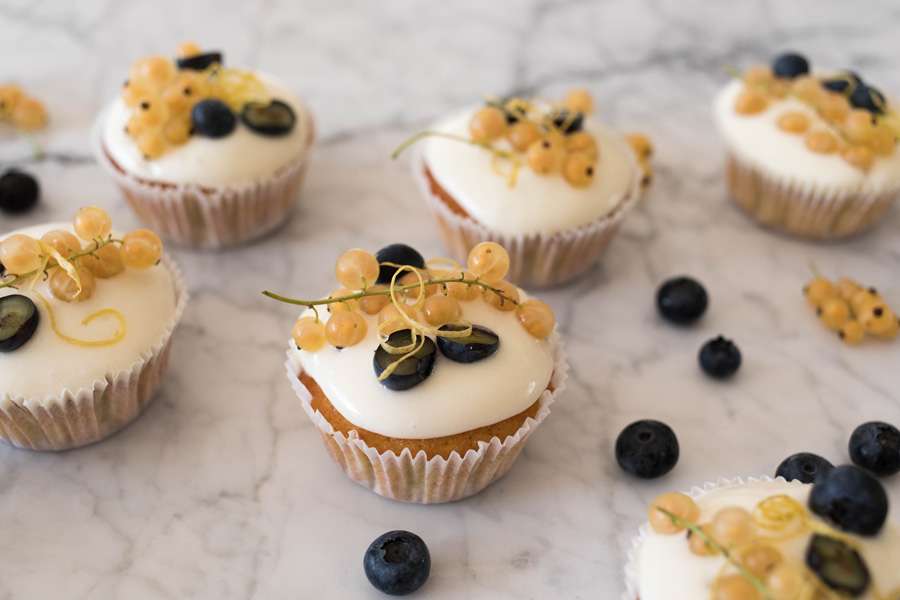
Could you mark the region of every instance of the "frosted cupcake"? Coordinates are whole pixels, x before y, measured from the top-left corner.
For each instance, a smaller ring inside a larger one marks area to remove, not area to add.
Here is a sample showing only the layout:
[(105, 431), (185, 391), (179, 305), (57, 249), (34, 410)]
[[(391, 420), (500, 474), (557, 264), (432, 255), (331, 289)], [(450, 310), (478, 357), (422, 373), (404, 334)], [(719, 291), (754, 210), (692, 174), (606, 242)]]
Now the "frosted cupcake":
[(813, 484), (773, 479), (725, 480), (692, 490), (689, 494), (669, 493), (656, 498), (648, 510), (649, 519), (635, 543), (626, 572), (627, 589), (625, 600), (694, 600), (710, 598), (718, 600), (793, 600), (831, 598), (891, 599), (900, 597), (900, 525), (888, 521), (888, 498), (879, 481), (854, 466), (836, 467)]
[(880, 221), (900, 191), (900, 154), (896, 151), (900, 120), (894, 104), (879, 91), (850, 71), (822, 74), (811, 74), (807, 59), (792, 53), (779, 56), (771, 67), (759, 66), (747, 70), (740, 79), (730, 82), (717, 96), (714, 105), (715, 120), (727, 146), (728, 183), (731, 197), (744, 211), (762, 225), (799, 236), (818, 239), (837, 239), (861, 233)]
[(503, 280), (509, 268), (509, 255), (495, 243), (484, 243), (473, 249), (466, 269), (447, 260), (426, 262), (414, 249), (399, 243), (382, 249), (376, 257), (362, 250), (349, 250), (337, 261), (336, 276), (343, 287), (322, 300), (294, 300), (266, 292), (270, 297), (307, 307), (295, 324), (286, 365), (288, 377), (306, 412), (318, 428), (332, 456), (351, 479), (381, 495), (408, 502), (435, 503), (459, 500), (482, 490), (509, 470), (531, 433), (545, 418), (564, 381), (567, 368), (557, 336), (552, 309)]
[(60, 223), (32, 227), (8, 234), (0, 243), (0, 438), (18, 447), (36, 450), (63, 450), (97, 442), (119, 430), (137, 417), (152, 399), (167, 366), (170, 338), (188, 298), (176, 266), (162, 254), (162, 243), (154, 233), (143, 228), (121, 236), (112, 232), (109, 215), (94, 206), (79, 210), (73, 225)]
[(166, 238), (186, 246), (216, 248), (234, 245), (262, 236), (286, 221), (293, 207), (306, 170), (314, 134), (311, 116), (296, 96), (275, 79), (259, 73), (224, 67), (221, 53), (200, 53), (196, 45), (182, 45), (180, 59), (155, 56), (135, 62), (120, 95), (99, 117), (95, 135), (97, 158), (114, 178), (128, 202), (142, 220)]
[(448, 250), (461, 261), (479, 241), (496, 241), (508, 249), (512, 257), (511, 281), (528, 286), (549, 286), (568, 282), (589, 269), (600, 258), (627, 213), (639, 200), (643, 182), (649, 182), (650, 143), (642, 136), (635, 136), (635, 151), (624, 136), (591, 117), (594, 101), (585, 90), (573, 90), (561, 104), (515, 98), (468, 109), (413, 137), (406, 145), (424, 138), (413, 167)]

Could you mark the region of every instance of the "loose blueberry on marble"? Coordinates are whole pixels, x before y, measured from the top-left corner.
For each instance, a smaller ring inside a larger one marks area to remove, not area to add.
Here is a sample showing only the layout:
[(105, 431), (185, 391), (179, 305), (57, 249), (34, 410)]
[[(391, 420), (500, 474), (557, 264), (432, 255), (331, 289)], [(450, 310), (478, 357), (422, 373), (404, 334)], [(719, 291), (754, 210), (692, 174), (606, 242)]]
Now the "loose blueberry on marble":
[(834, 468), (834, 465), (826, 459), (813, 453), (802, 452), (791, 455), (781, 462), (776, 471), (775, 477), (782, 477), (788, 481), (797, 480), (803, 483), (811, 484)]
[(296, 117), (294, 111), (288, 104), (280, 100), (274, 99), (268, 103), (256, 102), (249, 102), (243, 108), (240, 116), (243, 123), (253, 131), (262, 135), (273, 137), (287, 135), (295, 127)]
[[(436, 349), (434, 341), (426, 336), (423, 347), (410, 357), (402, 361), (392, 373), (380, 382), (387, 388), (396, 391), (404, 391), (416, 386), (426, 380), (432, 373), (436, 357)], [(404, 355), (394, 354), (388, 352), (379, 344), (374, 354), (373, 365), (376, 376), (380, 376), (386, 368)], [(405, 329), (392, 333), (388, 338), (386, 343), (396, 348), (408, 347), (412, 342), (411, 330)]]
[(40, 194), (40, 188), (38, 182), (32, 175), (17, 169), (9, 169), (0, 176), (0, 212), (12, 215), (23, 214), (30, 211), (37, 205)]
[(808, 60), (802, 55), (797, 53), (789, 52), (777, 56), (773, 63), (772, 68), (775, 76), (779, 78), (792, 79), (807, 74), (810, 70)]
[(849, 98), (850, 103), (853, 107), (866, 110), (874, 114), (883, 114), (886, 103), (885, 97), (878, 89), (863, 83), (855, 87)]
[(209, 52), (176, 59), (176, 64), (179, 69), (201, 71), (205, 70), (214, 64), (223, 65), (223, 58), (221, 52)]
[(381, 265), (378, 278), (376, 283), (383, 284), (389, 284), (398, 267), (384, 264), (383, 263), (392, 263), (399, 265), (410, 266), (421, 269), (425, 268), (425, 259), (417, 250), (405, 244), (400, 243), (396, 243), (387, 246), (379, 250), (376, 254), (376, 258)]
[(396, 596), (407, 595), (419, 589), (429, 577), (431, 565), (430, 554), (426, 544), (418, 535), (405, 531), (391, 531), (380, 536), (370, 544), (364, 556), (364, 571), (370, 583), (377, 589), (386, 594)]
[(621, 431), (616, 441), (615, 450), (617, 462), (624, 471), (644, 479), (657, 478), (671, 471), (679, 460), (679, 445), (675, 433), (667, 424), (654, 420), (641, 420), (631, 424)]
[(568, 135), (581, 131), (583, 127), (584, 117), (583, 113), (572, 113), (567, 110), (560, 110), (553, 114), (552, 119), (554, 126), (560, 130), (563, 134)]
[(27, 296), (16, 294), (0, 297), (0, 352), (12, 352), (22, 347), (33, 337), (40, 321), (40, 314), (34, 302)]
[(857, 427), (852, 434), (849, 441), (849, 454), (854, 464), (878, 476), (889, 476), (900, 472), (900, 430), (889, 423), (874, 421), (865, 423)]
[(706, 311), (708, 304), (708, 295), (704, 287), (695, 279), (685, 276), (680, 276), (665, 281), (658, 289), (656, 298), (658, 311), (665, 319), (678, 324), (689, 324), (699, 319)]
[(718, 379), (725, 379), (731, 377), (741, 367), (742, 357), (740, 350), (731, 340), (719, 336), (706, 342), (702, 347), (698, 357), (701, 368), (708, 376)]
[[(438, 337), (437, 342), (438, 347), (443, 355), (451, 360), (461, 363), (471, 363), (486, 359), (491, 356), (498, 350), (500, 343), (500, 338), (491, 330), (481, 326), (473, 325), (471, 335), (460, 338)], [(465, 327), (449, 324), (439, 328), (443, 331), (461, 331)]]
[(862, 556), (845, 542), (834, 537), (816, 533), (812, 535), (806, 551), (805, 561), (810, 570), (829, 588), (843, 595), (858, 597), (865, 593), (871, 582), (870, 572)]
[(198, 135), (211, 138), (222, 138), (232, 133), (236, 126), (237, 120), (233, 112), (224, 102), (216, 99), (206, 99), (197, 103), (191, 111), (193, 132)]
[(834, 526), (843, 531), (864, 536), (874, 536), (880, 531), (887, 517), (888, 511), (888, 498), (884, 488), (878, 480), (863, 470), (852, 465), (843, 465), (834, 468), (815, 482), (807, 503), (811, 511)]
[(862, 84), (862, 79), (855, 72), (847, 70), (843, 72), (838, 76), (822, 80), (822, 86), (830, 91), (840, 93), (844, 93), (845, 91), (852, 83), (854, 88)]

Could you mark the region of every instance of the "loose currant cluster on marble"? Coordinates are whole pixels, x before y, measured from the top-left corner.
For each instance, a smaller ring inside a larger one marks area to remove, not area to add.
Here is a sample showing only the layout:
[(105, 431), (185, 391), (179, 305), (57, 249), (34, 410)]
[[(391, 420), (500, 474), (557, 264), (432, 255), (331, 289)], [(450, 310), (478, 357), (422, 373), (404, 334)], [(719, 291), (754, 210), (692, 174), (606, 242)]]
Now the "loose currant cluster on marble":
[[(752, 512), (738, 506), (726, 506), (718, 510), (708, 523), (699, 523), (700, 509), (692, 498), (682, 493), (673, 492), (660, 495), (651, 504), (648, 515), (651, 528), (661, 535), (675, 535), (687, 531), (687, 545), (693, 554), (703, 557), (722, 556), (727, 560), (711, 584), (710, 598), (717, 600), (798, 600), (818, 598), (856, 597), (866, 592), (872, 585), (870, 574), (862, 557), (843, 536), (823, 523), (814, 522), (803, 505), (787, 495), (773, 495), (759, 502)], [(804, 563), (787, 559), (777, 548), (775, 544), (810, 534)]]
[(807, 149), (818, 154), (838, 154), (848, 163), (866, 172), (879, 156), (890, 156), (895, 152), (900, 131), (900, 118), (886, 100), (881, 92), (866, 83), (855, 73), (847, 71), (829, 77), (820, 77), (810, 73), (808, 61), (800, 55), (791, 53), (778, 56), (771, 67), (762, 65), (749, 68), (741, 77), (745, 87), (735, 102), (735, 111), (743, 115), (755, 115), (766, 111), (771, 103), (789, 97), (795, 98), (812, 108), (821, 118), (824, 124), (816, 125), (805, 112), (785, 111), (778, 116), (776, 123), (779, 129), (793, 135), (802, 135)]
[(188, 42), (180, 46), (177, 61), (161, 56), (143, 58), (134, 63), (122, 91), (122, 100), (134, 111), (126, 125), (126, 130), (147, 159), (159, 158), (169, 149), (186, 143), (193, 134), (217, 139), (229, 135), (237, 126), (238, 116), (249, 128), (262, 135), (284, 135), (294, 127), (295, 114), (287, 103), (269, 98), (261, 81), (250, 72), (223, 67), (221, 52), (202, 52), (196, 44)]
[(39, 239), (23, 234), (14, 234), (0, 241), (0, 265), (3, 269), (0, 287), (22, 287), (43, 279), (48, 279), (49, 288), (54, 297), (65, 302), (81, 302), (92, 297), (96, 287), (96, 280), (114, 277), (128, 268), (145, 269), (157, 264), (161, 258), (163, 246), (158, 236), (150, 230), (138, 229), (128, 233), (120, 240), (112, 237), (112, 220), (105, 210), (93, 206), (80, 208), (74, 219), (74, 234), (62, 229), (49, 231)]
[(852, 279), (844, 277), (835, 282), (817, 274), (803, 289), (804, 294), (824, 325), (837, 333), (844, 342), (850, 345), (859, 345), (868, 335), (877, 339), (894, 340), (900, 331), (900, 320), (897, 315), (873, 287), (865, 287)]
[(0, 123), (7, 122), (22, 131), (29, 132), (39, 130), (46, 126), (48, 119), (48, 115), (46, 109), (41, 101), (29, 95), (19, 86), (12, 84), (0, 85)]

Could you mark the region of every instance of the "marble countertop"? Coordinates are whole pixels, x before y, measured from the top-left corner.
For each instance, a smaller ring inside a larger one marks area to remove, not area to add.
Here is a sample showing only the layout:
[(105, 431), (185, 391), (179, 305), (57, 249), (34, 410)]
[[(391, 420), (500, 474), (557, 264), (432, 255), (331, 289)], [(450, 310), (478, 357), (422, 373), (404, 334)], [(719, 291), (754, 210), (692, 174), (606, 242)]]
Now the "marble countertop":
[[(900, 307), (900, 209), (869, 236), (841, 244), (809, 244), (760, 231), (727, 203), (722, 176), (722, 147), (713, 130), (708, 105), (730, 66), (744, 67), (789, 47), (805, 51), (817, 64), (854, 67), (885, 90), (900, 91), (899, 7), (891, 0), (855, 5), (817, 2), (587, 1), (445, 2), (320, 2), (256, 1), (143, 2), (0, 0), (0, 80), (17, 80), (49, 104), (53, 126), (38, 138), (49, 152), (43, 161), (28, 160), (29, 145), (0, 130), (0, 161), (19, 160), (41, 178), (45, 199), (40, 210), (20, 219), (0, 218), (0, 231), (65, 218), (87, 202), (105, 206), (123, 228), (137, 223), (89, 153), (88, 130), (97, 111), (115, 92), (133, 58), (172, 51), (185, 38), (225, 51), (229, 64), (257, 67), (285, 78), (315, 110), (320, 141), (300, 207), (289, 224), (261, 243), (223, 253), (175, 251), (194, 296), (175, 339), (170, 374), (155, 404), (134, 425), (100, 445), (60, 454), (37, 454), (0, 447), (0, 598), (183, 599), (379, 598), (362, 573), (362, 555), (369, 542), (387, 529), (409, 529), (422, 535), (433, 551), (432, 577), (419, 596), (438, 599), (618, 599), (625, 551), (653, 495), (723, 476), (771, 474), (784, 456), (810, 450), (844, 463), (849, 432), (865, 419), (900, 422), (900, 344), (847, 348), (819, 325), (799, 293), (813, 263), (829, 275), (852, 275), (875, 286)], [(649, 199), (631, 216), (600, 267), (570, 287), (543, 294), (557, 311), (573, 366), (568, 390), (506, 478), (473, 499), (446, 506), (407, 506), (384, 500), (351, 483), (331, 462), (283, 376), (283, 350), (295, 312), (258, 294), (266, 287), (308, 296), (332, 289), (332, 263), (340, 249), (406, 240), (430, 256), (443, 253), (405, 162), (390, 160), (391, 149), (430, 120), (487, 93), (533, 92), (552, 95), (578, 84), (591, 88), (604, 118), (622, 128), (645, 130), (657, 141), (656, 181)], [(670, 476), (649, 483), (628, 478), (616, 466), (611, 445), (623, 425), (645, 416), (667, 421), (681, 437), (682, 459)], [(667, 326), (654, 314), (654, 290), (662, 278), (689, 272), (706, 283), (713, 303), (702, 323), (688, 330)], [(736, 380), (722, 384), (703, 378), (695, 363), (700, 343), (721, 332), (738, 341), (746, 361)], [(900, 478), (884, 481), (896, 506), (900, 503)]]

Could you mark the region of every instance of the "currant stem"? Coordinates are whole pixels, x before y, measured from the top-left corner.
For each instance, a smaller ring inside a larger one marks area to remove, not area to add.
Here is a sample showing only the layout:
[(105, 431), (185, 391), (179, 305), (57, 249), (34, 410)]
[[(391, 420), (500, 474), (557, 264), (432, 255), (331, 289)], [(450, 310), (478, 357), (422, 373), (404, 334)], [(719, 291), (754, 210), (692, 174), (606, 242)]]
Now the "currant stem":
[[(34, 270), (24, 274), (14, 275), (9, 280), (0, 279), (0, 289), (8, 287), (14, 287), (19, 283), (40, 274), (45, 273), (51, 269), (59, 266), (56, 264), (48, 265), (46, 264), (39, 269)], [(111, 238), (104, 239), (99, 239), (94, 241), (94, 247), (76, 253), (66, 258), (69, 262), (73, 262), (79, 258), (93, 254), (103, 247), (113, 243), (122, 244), (122, 240)]]
[[(348, 295), (316, 300), (308, 300), (291, 298), (266, 290), (261, 293), (270, 298), (284, 303), (308, 307), (313, 309), (317, 306), (349, 301), (371, 296), (390, 296), (391, 289), (382, 290), (363, 290)], [(518, 301), (507, 296), (503, 291), (477, 279), (467, 279), (463, 277), (424, 280), (424, 284), (409, 284), (393, 288), (395, 293), (419, 289), (423, 286), (439, 285), (449, 283), (460, 283), (470, 285), (474, 285), (493, 292), (499, 296), (505, 301), (518, 305)]]
[(514, 159), (513, 153), (493, 148), (486, 144), (476, 142), (466, 137), (454, 134), (431, 130), (424, 130), (413, 135), (398, 146), (391, 154), (391, 158), (395, 159), (408, 148), (425, 138), (430, 137), (439, 137), (465, 143), (482, 149), (504, 159)]
[(762, 595), (765, 600), (774, 600), (774, 598), (763, 581), (750, 572), (732, 557), (728, 549), (706, 533), (699, 525), (681, 517), (664, 508), (655, 505), (655, 509), (667, 516), (675, 526), (683, 527), (691, 531), (691, 534), (700, 536), (704, 543), (726, 558), (727, 562), (733, 566), (738, 572), (744, 578)]

